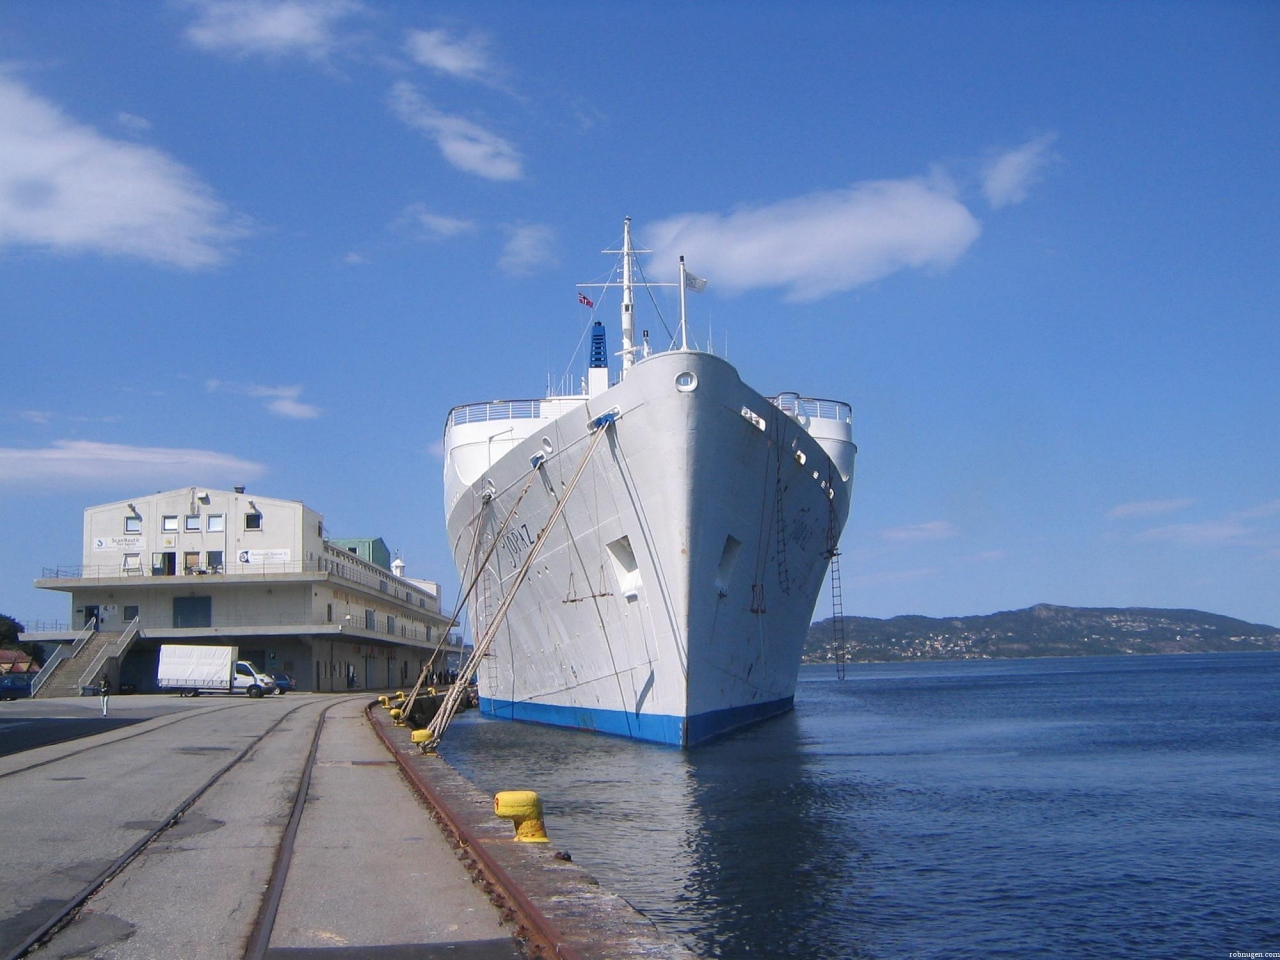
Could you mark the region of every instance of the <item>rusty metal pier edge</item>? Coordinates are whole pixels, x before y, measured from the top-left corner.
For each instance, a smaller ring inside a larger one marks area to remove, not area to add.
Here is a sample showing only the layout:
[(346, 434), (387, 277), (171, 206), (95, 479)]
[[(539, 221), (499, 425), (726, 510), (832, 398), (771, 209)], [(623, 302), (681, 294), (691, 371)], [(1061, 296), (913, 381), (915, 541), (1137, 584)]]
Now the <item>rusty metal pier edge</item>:
[(523, 892), (506, 871), (485, 849), (485, 844), (454, 816), (445, 802), (406, 758), (389, 737), (384, 726), (373, 717), (374, 702), (366, 706), (365, 714), (372, 728), (394, 758), (404, 776), (430, 807), (433, 817), (459, 847), (464, 862), (472, 873), (480, 875), (482, 889), (504, 912), (504, 917), (516, 923), (518, 938), (525, 942), (525, 951), (536, 957), (553, 957), (562, 960), (585, 960), (582, 956), (563, 936), (543, 913)]

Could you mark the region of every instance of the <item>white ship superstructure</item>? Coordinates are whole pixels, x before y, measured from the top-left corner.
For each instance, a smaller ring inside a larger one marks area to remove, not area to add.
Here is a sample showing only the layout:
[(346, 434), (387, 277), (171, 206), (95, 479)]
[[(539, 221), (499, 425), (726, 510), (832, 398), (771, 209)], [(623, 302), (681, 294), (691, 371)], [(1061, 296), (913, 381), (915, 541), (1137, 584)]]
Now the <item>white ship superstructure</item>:
[(445, 428), (445, 496), (449, 538), (464, 584), (476, 580), (469, 604), (472, 634), (491, 640), (478, 670), (481, 711), (492, 716), (548, 723), (685, 746), (791, 708), (805, 634), (848, 513), (855, 453), (849, 405), (788, 394), (768, 398), (745, 385), (726, 359), (684, 347), (651, 354), (633, 346), (633, 256), (628, 223), (623, 232), (622, 378), (610, 386), (602, 325), (595, 324), (586, 390), (579, 395), (469, 404), (452, 409)]

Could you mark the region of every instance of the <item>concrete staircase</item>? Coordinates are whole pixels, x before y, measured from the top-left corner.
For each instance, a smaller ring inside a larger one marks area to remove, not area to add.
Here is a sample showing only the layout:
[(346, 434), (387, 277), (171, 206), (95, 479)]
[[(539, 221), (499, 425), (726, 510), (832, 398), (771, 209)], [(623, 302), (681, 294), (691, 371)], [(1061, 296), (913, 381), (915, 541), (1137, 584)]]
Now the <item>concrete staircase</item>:
[(84, 673), (107, 646), (119, 643), (122, 636), (122, 632), (95, 631), (74, 656), (61, 660), (33, 696), (39, 699), (63, 697), (77, 697), (82, 695), (81, 679)]

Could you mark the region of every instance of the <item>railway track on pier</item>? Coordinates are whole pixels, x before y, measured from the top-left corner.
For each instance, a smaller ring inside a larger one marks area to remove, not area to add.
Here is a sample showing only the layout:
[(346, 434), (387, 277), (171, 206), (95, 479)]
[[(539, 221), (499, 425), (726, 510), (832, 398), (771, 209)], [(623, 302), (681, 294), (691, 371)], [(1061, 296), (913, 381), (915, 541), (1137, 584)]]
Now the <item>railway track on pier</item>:
[[(0, 960), (54, 956), (265, 958), (336, 946), (470, 942), (465, 955), (506, 960), (522, 956), (499, 910), (458, 864), (449, 846), (399, 776), (393, 760), (371, 731), (362, 709), (367, 698), (297, 697), (233, 703), (149, 722), (149, 728), (52, 751), (44, 747), (35, 762), (11, 761), (0, 774), (0, 818), (34, 808), (37, 822), (18, 849), (0, 852), (0, 954)], [(423, 892), (430, 874), (439, 879), (434, 915)]]

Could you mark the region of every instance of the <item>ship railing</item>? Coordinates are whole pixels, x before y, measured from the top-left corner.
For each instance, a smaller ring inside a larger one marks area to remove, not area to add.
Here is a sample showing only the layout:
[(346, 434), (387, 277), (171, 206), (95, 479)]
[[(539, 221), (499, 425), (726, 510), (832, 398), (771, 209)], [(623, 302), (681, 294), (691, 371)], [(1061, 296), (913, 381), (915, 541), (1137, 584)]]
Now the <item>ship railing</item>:
[(469, 404), (453, 408), (450, 412), (449, 423), (454, 426), (471, 423), (520, 419), (538, 419), (541, 415), (541, 400), (515, 400), (513, 401), (495, 401)]
[(806, 416), (812, 418), (841, 421), (852, 424), (852, 408), (848, 403), (824, 399), (802, 397), (794, 393), (784, 393), (768, 399), (769, 401), (782, 411), (793, 416)]

